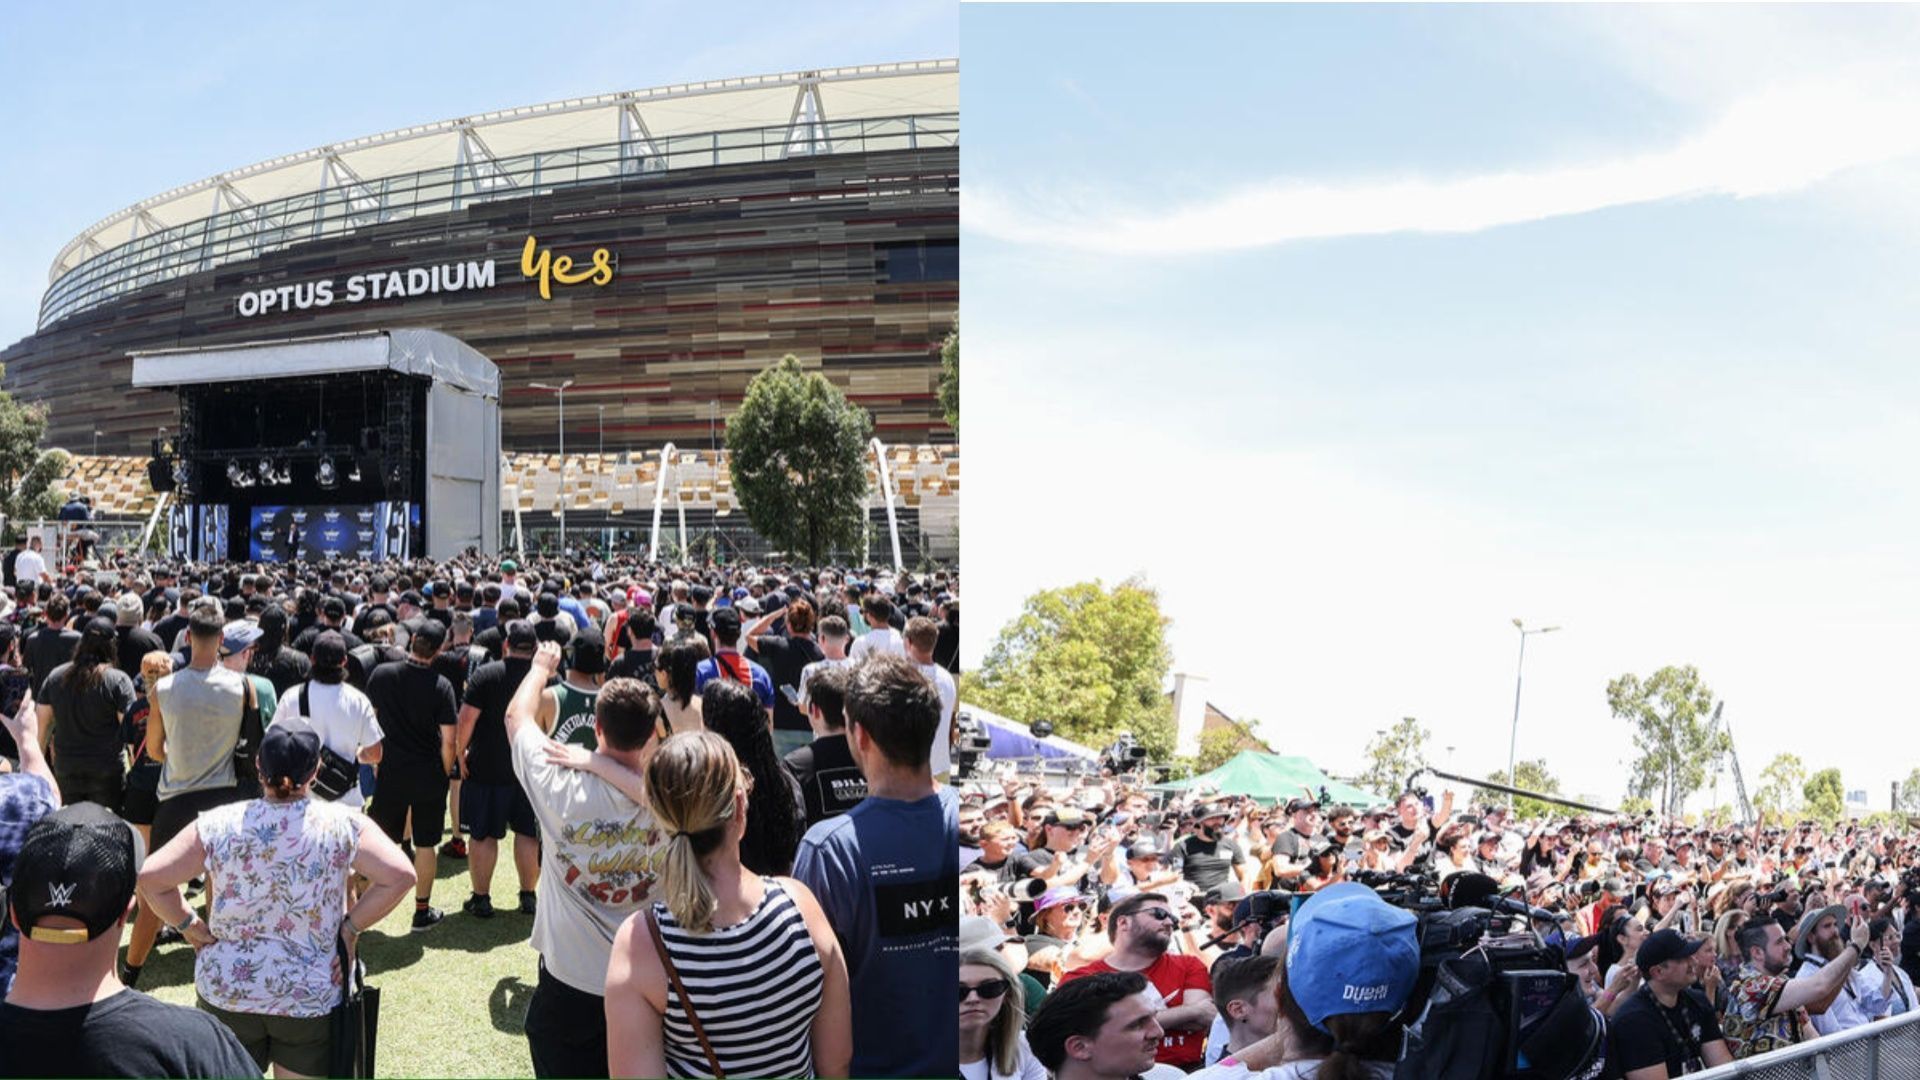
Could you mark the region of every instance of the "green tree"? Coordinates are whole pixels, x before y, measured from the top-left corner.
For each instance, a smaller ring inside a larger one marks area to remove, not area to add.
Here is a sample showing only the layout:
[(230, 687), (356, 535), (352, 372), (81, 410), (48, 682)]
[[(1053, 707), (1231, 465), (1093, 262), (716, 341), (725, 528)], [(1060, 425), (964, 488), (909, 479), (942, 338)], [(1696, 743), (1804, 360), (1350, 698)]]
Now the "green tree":
[[(70, 458), (63, 450), (42, 450), (39, 445), (46, 431), (46, 407), (40, 404), (24, 405), (10, 394), (0, 389), (0, 514), (5, 514), (7, 538), (18, 535), (20, 523), (54, 517), (64, 497), (55, 484), (66, 471)], [(4, 378), (4, 368), (0, 366), (0, 378)]]
[[(1519, 761), (1514, 771), (1519, 780), (1509, 782), (1503, 769), (1487, 775), (1487, 780), (1545, 794), (1561, 794), (1560, 782), (1549, 772), (1545, 758)], [(1555, 805), (1538, 799), (1516, 796), (1513, 802), (1515, 816), (1521, 818), (1549, 817), (1560, 811)], [(1507, 797), (1506, 793), (1476, 788), (1473, 801), (1504, 805)]]
[(1201, 773), (1208, 772), (1223, 765), (1240, 752), (1243, 740), (1242, 733), (1229, 727), (1202, 732), (1199, 751), (1195, 761), (1195, 771)]
[(1136, 577), (1109, 589), (1096, 580), (1035, 593), (1027, 599), (1020, 615), (1001, 629), (977, 676), (962, 679), (965, 699), (1025, 724), (1047, 718), (1060, 736), (1103, 750), (1121, 731), (1130, 731), (1149, 752), (1149, 761), (1164, 764), (1172, 758), (1174, 731), (1171, 701), (1162, 689), (1172, 662), (1157, 592)]
[(1641, 815), (1653, 810), (1653, 803), (1648, 797), (1637, 795), (1630, 795), (1622, 800), (1618, 809), (1626, 816), (1632, 817)]
[(735, 491), (755, 530), (779, 547), (799, 552), (817, 566), (837, 547), (848, 550), (859, 542), (865, 517), (863, 502), (867, 492), (866, 455), (873, 424), (868, 412), (849, 403), (842, 392), (818, 372), (805, 372), (792, 354), (753, 377), (739, 410), (726, 420), (726, 439)]
[(957, 432), (960, 408), (959, 385), (959, 363), (960, 345), (958, 318), (956, 314), (954, 328), (944, 342), (941, 349), (941, 374), (938, 386), (938, 398), (948, 424)]
[(1630, 672), (1608, 683), (1607, 699), (1614, 716), (1630, 722), (1638, 757), (1632, 767), (1628, 789), (1631, 794), (1657, 799), (1656, 806), (1664, 815), (1677, 816), (1686, 797), (1704, 786), (1710, 764), (1728, 742), (1723, 731), (1714, 730), (1707, 719), (1714, 697), (1692, 665), (1663, 667), (1644, 681)]
[(1909, 814), (1920, 813), (1920, 768), (1914, 768), (1899, 786), (1897, 800), (1897, 811)]
[(1782, 817), (1795, 813), (1800, 805), (1806, 773), (1802, 759), (1791, 753), (1780, 753), (1760, 772), (1760, 785), (1754, 795), (1755, 809), (1763, 815)]
[(1803, 788), (1805, 799), (1805, 814), (1817, 821), (1831, 823), (1845, 816), (1845, 791), (1840, 770), (1836, 768), (1827, 768), (1816, 772), (1808, 778)]
[(1426, 746), (1431, 734), (1412, 717), (1403, 717), (1395, 726), (1380, 733), (1368, 744), (1366, 751), (1367, 766), (1355, 781), (1356, 786), (1372, 791), (1384, 798), (1393, 798), (1404, 788), (1410, 774), (1427, 766)]

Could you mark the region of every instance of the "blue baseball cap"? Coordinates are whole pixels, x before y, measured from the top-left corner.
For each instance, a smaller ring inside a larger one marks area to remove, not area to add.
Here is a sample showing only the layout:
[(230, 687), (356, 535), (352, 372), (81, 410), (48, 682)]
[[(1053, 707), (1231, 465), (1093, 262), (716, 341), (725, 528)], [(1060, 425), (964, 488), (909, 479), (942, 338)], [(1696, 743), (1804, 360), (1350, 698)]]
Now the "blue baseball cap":
[(1370, 889), (1357, 883), (1342, 883), (1317, 891), (1302, 904), (1291, 923), (1288, 936), (1286, 981), (1290, 992), (1311, 1024), (1325, 1032), (1328, 1017), (1355, 1013), (1376, 1012), (1396, 1013), (1404, 1006), (1415, 985), (1421, 964), (1415, 916), (1388, 904)]

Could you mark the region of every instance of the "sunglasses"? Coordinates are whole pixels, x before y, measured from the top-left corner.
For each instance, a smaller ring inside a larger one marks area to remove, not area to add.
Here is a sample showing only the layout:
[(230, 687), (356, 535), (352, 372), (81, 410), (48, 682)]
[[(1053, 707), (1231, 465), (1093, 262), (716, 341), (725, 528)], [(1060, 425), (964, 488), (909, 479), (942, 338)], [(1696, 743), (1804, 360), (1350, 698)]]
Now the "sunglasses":
[(1003, 978), (996, 978), (974, 985), (959, 983), (959, 1002), (965, 1002), (969, 996), (976, 995), (984, 1001), (998, 999), (1007, 993), (1010, 988), (1009, 982)]
[(1170, 910), (1164, 907), (1143, 908), (1138, 914), (1152, 917), (1158, 920), (1170, 922), (1174, 921), (1174, 915)]

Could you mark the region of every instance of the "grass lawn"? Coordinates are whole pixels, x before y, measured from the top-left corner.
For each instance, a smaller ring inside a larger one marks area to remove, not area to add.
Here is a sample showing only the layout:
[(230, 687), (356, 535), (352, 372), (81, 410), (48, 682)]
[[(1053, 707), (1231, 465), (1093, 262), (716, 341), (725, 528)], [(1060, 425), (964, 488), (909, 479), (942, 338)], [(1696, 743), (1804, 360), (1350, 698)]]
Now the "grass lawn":
[[(537, 955), (528, 943), (533, 917), (517, 913), (517, 880), (512, 869), (510, 836), (494, 873), (495, 917), (479, 920), (459, 910), (470, 894), (466, 860), (439, 858), (433, 904), (447, 914), (438, 926), (416, 934), (410, 930), (413, 907), (410, 897), (360, 939), (360, 953), (367, 966), (369, 983), (382, 991), (376, 1066), (381, 1077), (531, 1077), (533, 1073), (523, 1027), (526, 1005), (537, 979)], [(139, 988), (166, 1002), (194, 1006), (193, 950), (183, 943), (157, 948), (144, 968)]]

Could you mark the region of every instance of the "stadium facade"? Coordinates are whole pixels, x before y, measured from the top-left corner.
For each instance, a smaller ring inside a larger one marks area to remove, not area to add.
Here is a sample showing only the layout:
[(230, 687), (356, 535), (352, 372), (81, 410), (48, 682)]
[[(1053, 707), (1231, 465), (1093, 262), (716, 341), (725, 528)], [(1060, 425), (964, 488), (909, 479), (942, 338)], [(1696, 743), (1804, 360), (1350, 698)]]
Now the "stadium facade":
[[(715, 432), (756, 372), (790, 352), (872, 412), (880, 439), (951, 458), (953, 434), (937, 405), (938, 351), (958, 312), (958, 62), (938, 60), (743, 78), (603, 95), (464, 117), (341, 142), (239, 168), (146, 199), (90, 226), (55, 257), (36, 332), (0, 353), (8, 391), (50, 407), (48, 442), (84, 454), (140, 456), (179, 418), (174, 394), (132, 387), (130, 354), (416, 328), (449, 334), (485, 355), (500, 371), (501, 446), (511, 457), (557, 450), (561, 400), (533, 383), (565, 384), (565, 448), (631, 462), (670, 443), (707, 452), (716, 483), (722, 476)], [(573, 484), (564, 462), (557, 488)]]

